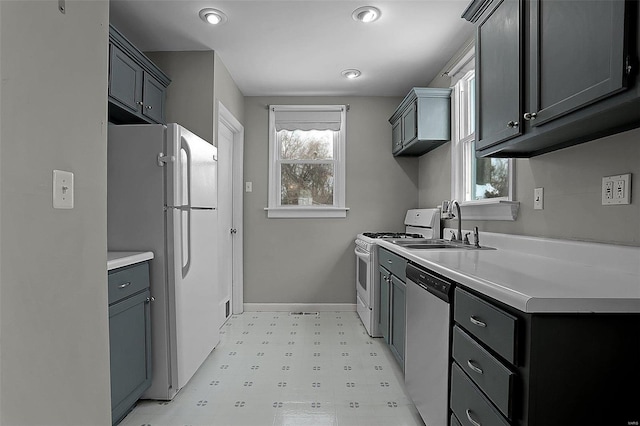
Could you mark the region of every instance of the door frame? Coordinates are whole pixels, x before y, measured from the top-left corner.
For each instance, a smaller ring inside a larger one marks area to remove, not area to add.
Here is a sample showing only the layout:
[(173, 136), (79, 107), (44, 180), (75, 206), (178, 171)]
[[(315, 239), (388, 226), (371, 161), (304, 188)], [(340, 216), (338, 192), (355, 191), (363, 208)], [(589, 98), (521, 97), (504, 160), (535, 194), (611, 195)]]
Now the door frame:
[(233, 201), (232, 212), (233, 227), (238, 231), (235, 235), (233, 246), (232, 287), (232, 314), (239, 314), (243, 312), (243, 197), (243, 163), (244, 141), (244, 127), (224, 105), (221, 101), (218, 101), (218, 107), (216, 133), (216, 140), (219, 145), (220, 141), (218, 135), (220, 126), (225, 126), (233, 132), (233, 151), (232, 168), (233, 172), (232, 195)]

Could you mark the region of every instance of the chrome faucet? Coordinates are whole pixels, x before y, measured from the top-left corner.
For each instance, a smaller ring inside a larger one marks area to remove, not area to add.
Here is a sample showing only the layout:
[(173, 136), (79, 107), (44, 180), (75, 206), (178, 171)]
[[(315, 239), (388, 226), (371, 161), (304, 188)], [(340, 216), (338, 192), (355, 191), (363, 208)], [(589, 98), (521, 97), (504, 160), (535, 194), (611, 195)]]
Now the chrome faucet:
[(459, 204), (457, 200), (451, 200), (450, 205), (449, 209), (455, 205), (456, 209), (456, 213), (455, 217), (456, 217), (458, 221), (458, 224), (457, 237), (454, 233), (454, 238), (452, 238), (452, 242), (454, 240), (461, 241), (463, 240), (462, 235), (462, 221), (460, 208)]

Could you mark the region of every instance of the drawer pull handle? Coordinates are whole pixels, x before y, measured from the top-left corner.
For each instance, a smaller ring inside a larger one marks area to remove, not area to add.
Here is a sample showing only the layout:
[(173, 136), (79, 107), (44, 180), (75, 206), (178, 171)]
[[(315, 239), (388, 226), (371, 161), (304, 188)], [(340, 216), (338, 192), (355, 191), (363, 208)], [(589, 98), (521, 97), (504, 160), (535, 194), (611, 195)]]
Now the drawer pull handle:
[(474, 361), (470, 360), (469, 359), (467, 363), (469, 367), (470, 368), (475, 372), (479, 374), (483, 374), (483, 370), (474, 364)]
[(388, 263), (391, 264), (393, 263), (392, 260), (388, 260)]
[(120, 289), (124, 289), (130, 285), (132, 283), (130, 282), (125, 282), (125, 283), (118, 285), (119, 290)]
[(475, 426), (482, 426), (481, 423), (480, 423), (473, 419), (471, 415), (472, 411), (469, 409), (467, 409), (466, 412), (467, 417), (470, 422)]
[(481, 327), (486, 327), (487, 325), (487, 324), (477, 319), (473, 316), (470, 316), (470, 322), (475, 325)]

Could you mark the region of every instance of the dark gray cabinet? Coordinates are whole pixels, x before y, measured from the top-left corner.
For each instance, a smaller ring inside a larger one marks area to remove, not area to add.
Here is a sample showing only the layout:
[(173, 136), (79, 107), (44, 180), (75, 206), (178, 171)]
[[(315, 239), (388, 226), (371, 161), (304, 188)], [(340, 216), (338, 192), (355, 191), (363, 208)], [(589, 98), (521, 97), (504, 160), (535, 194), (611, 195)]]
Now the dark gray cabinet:
[(439, 146), (450, 139), (450, 103), (451, 89), (425, 88), (413, 88), (401, 103), (389, 120), (392, 126), (392, 152), (394, 156), (419, 156)]
[(476, 43), (476, 149), (481, 149), (510, 139), (521, 134), (522, 87), (520, 62), (521, 52), (521, 0), (502, 0), (478, 23)]
[(638, 28), (639, 12), (637, 2), (621, 0), (474, 0), (462, 16), (477, 25), (476, 54), (476, 146), (478, 157), (530, 157), (640, 126), (640, 87), (637, 83), (640, 32)]
[(457, 286), (455, 291), (450, 403), (452, 412), (462, 426), (473, 426), (477, 424), (525, 426), (625, 426), (640, 421), (640, 389), (637, 385), (640, 380), (640, 369), (632, 367), (640, 357), (640, 314), (525, 314), (501, 303)]
[(111, 390), (112, 424), (117, 424), (133, 407), (141, 395), (151, 385), (151, 342), (149, 277), (148, 262), (138, 264), (110, 271), (108, 280)]
[(392, 314), (390, 341), (390, 347), (399, 364), (404, 368), (405, 348), (406, 326), (406, 284), (397, 277), (392, 275), (391, 280), (391, 316)]
[(390, 311), (391, 289), (391, 274), (383, 267), (379, 265), (380, 290), (380, 294), (378, 310), (379, 314), (378, 318), (378, 327), (386, 343), (390, 343), (390, 331), (389, 327), (390, 323), (389, 318)]
[(530, 95), (525, 120), (529, 120), (531, 126), (536, 127), (625, 89), (625, 1), (573, 1), (535, 0), (529, 2), (530, 23), (529, 62), (531, 66), (529, 70), (529, 85)]
[(110, 25), (109, 40), (110, 44), (109, 73), (109, 115), (111, 121), (119, 124), (132, 123), (165, 123), (165, 103), (166, 89), (171, 80), (116, 29)]
[(392, 353), (400, 365), (404, 370), (404, 365), (406, 330), (406, 270), (407, 260), (381, 247), (378, 247), (378, 258), (380, 281), (379, 328)]

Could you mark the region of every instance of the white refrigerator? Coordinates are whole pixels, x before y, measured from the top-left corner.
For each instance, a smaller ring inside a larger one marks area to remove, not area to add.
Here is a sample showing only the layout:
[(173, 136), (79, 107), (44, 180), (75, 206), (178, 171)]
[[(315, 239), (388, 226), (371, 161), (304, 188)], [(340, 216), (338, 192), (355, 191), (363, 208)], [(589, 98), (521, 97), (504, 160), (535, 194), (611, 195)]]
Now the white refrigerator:
[(215, 147), (177, 124), (162, 125), (109, 125), (108, 131), (108, 250), (152, 251), (155, 256), (150, 265), (150, 279), (151, 293), (154, 299), (151, 306), (152, 364), (152, 385), (142, 397), (148, 399), (171, 400), (190, 379), (219, 341), (219, 297), (217, 293), (217, 160)]

